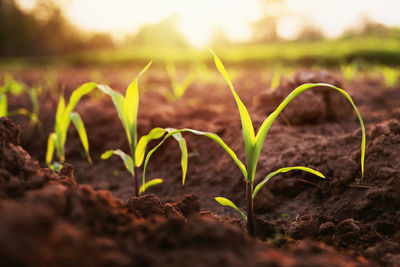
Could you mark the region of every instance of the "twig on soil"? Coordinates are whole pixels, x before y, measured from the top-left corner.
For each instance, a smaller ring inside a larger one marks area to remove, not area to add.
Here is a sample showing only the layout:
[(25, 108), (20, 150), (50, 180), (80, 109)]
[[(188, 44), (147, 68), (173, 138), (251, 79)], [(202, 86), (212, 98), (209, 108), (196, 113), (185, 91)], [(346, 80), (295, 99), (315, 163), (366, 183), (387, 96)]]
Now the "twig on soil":
[(296, 179), (301, 182), (315, 186), (319, 188), (319, 189), (323, 189), (324, 188), (320, 185), (309, 181), (301, 178)]

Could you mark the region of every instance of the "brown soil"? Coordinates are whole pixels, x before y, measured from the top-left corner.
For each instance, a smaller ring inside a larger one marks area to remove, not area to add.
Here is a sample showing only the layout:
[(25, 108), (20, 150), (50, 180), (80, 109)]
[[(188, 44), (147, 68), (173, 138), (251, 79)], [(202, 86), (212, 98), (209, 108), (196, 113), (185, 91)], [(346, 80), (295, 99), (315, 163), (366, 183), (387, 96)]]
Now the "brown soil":
[[(302, 71), (282, 84), (275, 92), (269, 92), (258, 72), (247, 72), (235, 85), (248, 108), (256, 128), (295, 86), (307, 82), (328, 82), (342, 87), (350, 92), (363, 117), (367, 130), (365, 181), (361, 185), (354, 182), (360, 176), (360, 151), (361, 133), (357, 119), (344, 97), (333, 91), (316, 87), (293, 101), (271, 129), (261, 154), (256, 177), (257, 183), (269, 172), (284, 166), (304, 165), (321, 171), (328, 179), (322, 180), (301, 172), (293, 172), (275, 177), (255, 197), (256, 238), (249, 238), (245, 231), (244, 224), (235, 212), (218, 205), (212, 198), (219, 196), (227, 197), (245, 209), (245, 185), (241, 173), (224, 150), (208, 139), (185, 134), (190, 152), (188, 176), (185, 186), (181, 187), (180, 153), (176, 143), (168, 142), (151, 158), (147, 177), (163, 177), (164, 184), (150, 189), (146, 197), (133, 198), (133, 181), (117, 156), (103, 162), (99, 157), (104, 150), (119, 148), (128, 151), (123, 130), (110, 99), (106, 97), (94, 99), (87, 97), (77, 105), (86, 125), (94, 165), (86, 163), (78, 137), (72, 127), (67, 142), (67, 164), (59, 173), (43, 169), (18, 144), (16, 126), (9, 120), (1, 119), (0, 184), (0, 262), (21, 266), (70, 266), (74, 264), (86, 266), (206, 266), (382, 266), (398, 266), (400, 259), (400, 152), (400, 127), (399, 90), (383, 88), (378, 81), (365, 79), (344, 84), (336, 73)], [(163, 96), (152, 89), (141, 95), (138, 128), (140, 137), (154, 127), (190, 128), (217, 133), (244, 160), (244, 151), (239, 116), (229, 91), (219, 77), (214, 84), (194, 83), (183, 99), (169, 104)], [(43, 134), (28, 128), (26, 118), (13, 118), (22, 126), (21, 145), (43, 166), (47, 135), (52, 128), (57, 100), (53, 93), (45, 92), (40, 98), (42, 105)], [(90, 76), (90, 69), (61, 70), (59, 83), (65, 85), (67, 95)], [(125, 90), (127, 70), (103, 69), (104, 78), (114, 89)], [(141, 83), (141, 88), (159, 88), (169, 86), (165, 76), (151, 75)], [(17, 77), (32, 85), (41, 78), (41, 71), (15, 73)], [(10, 107), (29, 106), (29, 99), (23, 96), (10, 99)]]

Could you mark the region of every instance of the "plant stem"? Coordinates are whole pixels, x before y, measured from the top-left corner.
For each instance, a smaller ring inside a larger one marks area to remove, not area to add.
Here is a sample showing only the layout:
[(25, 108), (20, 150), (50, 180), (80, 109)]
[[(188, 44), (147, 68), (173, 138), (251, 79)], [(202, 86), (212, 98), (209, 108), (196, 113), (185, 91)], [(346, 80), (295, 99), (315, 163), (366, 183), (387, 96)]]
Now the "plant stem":
[(138, 180), (137, 169), (139, 168), (135, 167), (134, 168), (134, 177), (135, 189), (135, 193), (136, 197), (139, 197), (139, 187)]
[(253, 204), (252, 191), (252, 187), (250, 183), (248, 182), (246, 182), (246, 193), (247, 211), (247, 227), (249, 235), (254, 236), (254, 228), (253, 209)]

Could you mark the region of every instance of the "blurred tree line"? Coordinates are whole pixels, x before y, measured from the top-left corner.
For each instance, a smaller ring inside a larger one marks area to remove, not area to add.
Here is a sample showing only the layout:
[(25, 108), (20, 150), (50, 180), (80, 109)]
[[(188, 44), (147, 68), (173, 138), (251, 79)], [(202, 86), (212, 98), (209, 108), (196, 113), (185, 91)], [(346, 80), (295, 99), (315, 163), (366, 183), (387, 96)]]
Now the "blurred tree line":
[(54, 1), (48, 0), (38, 0), (32, 10), (24, 10), (17, 4), (15, 0), (0, 0), (0, 57), (23, 56), (35, 56), (61, 54), (83, 49), (113, 47), (114, 43), (110, 35), (103, 33), (97, 33), (92, 35), (88, 35), (81, 32), (68, 21), (64, 16), (60, 7)]
[[(112, 37), (107, 33), (84, 33), (70, 23), (65, 17), (59, 4), (54, 0), (35, 0), (35, 6), (30, 10), (23, 10), (15, 0), (0, 0), (0, 57), (58, 55), (88, 49), (113, 48), (117, 46)], [(253, 31), (253, 36), (251, 40), (239, 44), (231, 41), (220, 27), (214, 29), (209, 46), (214, 47), (224, 47), (234, 45), (259, 44), (286, 41), (280, 37), (277, 30), (281, 17), (297, 15), (288, 10), (284, 0), (258, 0), (263, 13), (261, 18), (252, 25)], [(178, 48), (189, 47), (189, 43), (176, 27), (176, 22), (180, 18), (174, 15), (156, 23), (143, 25), (138, 32), (126, 37), (125, 41), (117, 45), (120, 46), (137, 46), (170, 47)], [(381, 38), (400, 38), (400, 29), (386, 26), (364, 17), (358, 26), (347, 30), (341, 38), (346, 39), (363, 37), (367, 36)], [(326, 38), (320, 28), (305, 18), (303, 26), (294, 41), (312, 42), (322, 40)]]

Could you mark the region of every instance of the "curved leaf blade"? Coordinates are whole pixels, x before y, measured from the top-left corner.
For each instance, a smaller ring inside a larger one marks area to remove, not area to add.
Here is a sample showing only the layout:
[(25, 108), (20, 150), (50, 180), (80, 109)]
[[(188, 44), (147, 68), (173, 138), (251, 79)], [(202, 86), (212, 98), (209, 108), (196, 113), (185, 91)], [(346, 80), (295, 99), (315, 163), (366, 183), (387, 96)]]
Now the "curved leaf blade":
[(47, 147), (46, 155), (45, 159), (46, 163), (49, 167), (51, 167), (51, 163), (53, 158), (55, 146), (56, 141), (57, 137), (56, 132), (55, 134), (54, 132), (50, 134), (48, 138)]
[(222, 197), (215, 197), (215, 199), (220, 205), (230, 207), (236, 210), (244, 219), (245, 220), (247, 220), (247, 216), (230, 200), (226, 198)]
[(255, 188), (253, 192), (252, 197), (254, 199), (256, 195), (259, 191), (264, 185), (266, 183), (273, 177), (278, 174), (288, 172), (294, 170), (300, 170), (305, 171), (320, 177), (322, 178), (326, 178), (323, 174), (318, 171), (315, 170), (307, 167), (299, 166), (296, 166), (292, 167), (287, 167), (281, 168), (275, 171), (268, 174), (264, 179), (264, 180), (259, 183)]
[(38, 123), (39, 122), (39, 118), (38, 118), (37, 114), (31, 112), (24, 108), (18, 108), (18, 109), (8, 112), (8, 116), (11, 116), (22, 115), (26, 116), (30, 118), (30, 125), (34, 125)]
[(90, 164), (92, 164), (92, 160), (90, 156), (89, 149), (89, 144), (87, 135), (84, 124), (80, 116), (77, 112), (71, 112), (70, 115), (70, 117), (74, 125), (77, 130), (84, 149), (85, 151), (86, 156)]
[(253, 158), (258, 160), (258, 158), (267, 134), (272, 124), (281, 112), (296, 96), (309, 89), (316, 87), (324, 87), (331, 88), (338, 91), (343, 94), (350, 103), (354, 109), (356, 113), (359, 120), (362, 132), (361, 151), (361, 163), (362, 179), (364, 178), (365, 150), (366, 140), (366, 136), (364, 124), (362, 117), (349, 94), (344, 90), (335, 86), (329, 84), (323, 83), (307, 83), (309, 84), (304, 84), (298, 87), (290, 93), (274, 112), (269, 115), (264, 121), (259, 130), (256, 136), (255, 148)]
[(137, 118), (139, 102), (139, 94), (138, 81), (141, 75), (143, 75), (148, 68), (149, 68), (153, 61), (150, 61), (141, 71), (135, 79), (135, 80), (130, 83), (126, 91), (125, 100), (125, 107), (124, 111), (126, 115), (128, 122), (131, 139), (131, 149), (133, 154), (136, 148), (137, 138), (137, 129), (136, 131), (137, 123)]
[(158, 128), (154, 128), (146, 135), (141, 137), (136, 147), (135, 156), (135, 163), (136, 167), (140, 167), (143, 162), (147, 146), (150, 141), (161, 138), (165, 133), (166, 131), (165, 129), (157, 127)]
[(113, 154), (119, 156), (122, 160), (126, 168), (132, 175), (133, 176), (135, 176), (134, 171), (134, 166), (133, 159), (128, 155), (121, 150), (119, 149), (115, 149), (117, 150), (109, 150), (103, 153), (101, 156), (102, 159), (106, 159), (110, 158)]
[(101, 159), (104, 160), (108, 159), (109, 158), (114, 154), (114, 150), (110, 150), (103, 152), (101, 155)]
[[(253, 154), (253, 150), (255, 141), (255, 134), (253, 124), (249, 115), (247, 109), (236, 92), (232, 84), (228, 74), (223, 65), (221, 61), (215, 53), (210, 49), (211, 53), (213, 54), (215, 63), (217, 68), (222, 75), (225, 79), (233, 95), (237, 105), (240, 115), (242, 126), (243, 134), (245, 145), (247, 161), (248, 165), (254, 164), (251, 158)], [(246, 176), (246, 180), (248, 179)]]
[(131, 149), (134, 143), (134, 139), (131, 135), (131, 130), (130, 132), (131, 127), (127, 116), (125, 110), (126, 112), (126, 104), (125, 99), (122, 94), (118, 93), (120, 92), (115, 91), (108, 86), (103, 84), (99, 84), (101, 85), (97, 85), (97, 86), (101, 91), (110, 96), (115, 107), (117, 111), (119, 119), (120, 119), (125, 131), (128, 141)]
[(139, 195), (143, 194), (148, 188), (159, 184), (163, 183), (163, 180), (159, 178), (155, 178), (157, 179), (153, 179), (149, 181), (140, 187), (139, 191)]
[(151, 150), (148, 153), (145, 159), (144, 167), (143, 172), (143, 185), (145, 182), (145, 176), (148, 163), (152, 155), (165, 141), (167, 139), (175, 133), (190, 132), (194, 134), (207, 137), (214, 141), (222, 147), (231, 157), (238, 166), (242, 173), (245, 178), (247, 177), (247, 173), (245, 165), (241, 162), (233, 151), (233, 150), (229, 148), (221, 138), (217, 135), (213, 133), (197, 131), (197, 130), (190, 129), (184, 128), (186, 129), (174, 130), (168, 133), (160, 143)]
[(71, 112), (72, 112), (79, 101), (83, 96), (89, 93), (98, 86), (97, 85), (97, 84), (93, 82), (87, 82), (89, 83), (85, 83), (73, 91), (69, 100), (69, 102), (65, 109), (65, 117), (68, 117)]
[[(181, 152), (181, 160), (182, 178), (182, 185), (184, 185), (186, 178), (188, 162), (188, 153), (187, 146), (186, 142), (181, 133), (177, 132), (179, 133), (176, 133), (172, 134), (173, 138), (178, 142)], [(176, 129), (167, 129), (167, 131), (173, 131)]]

